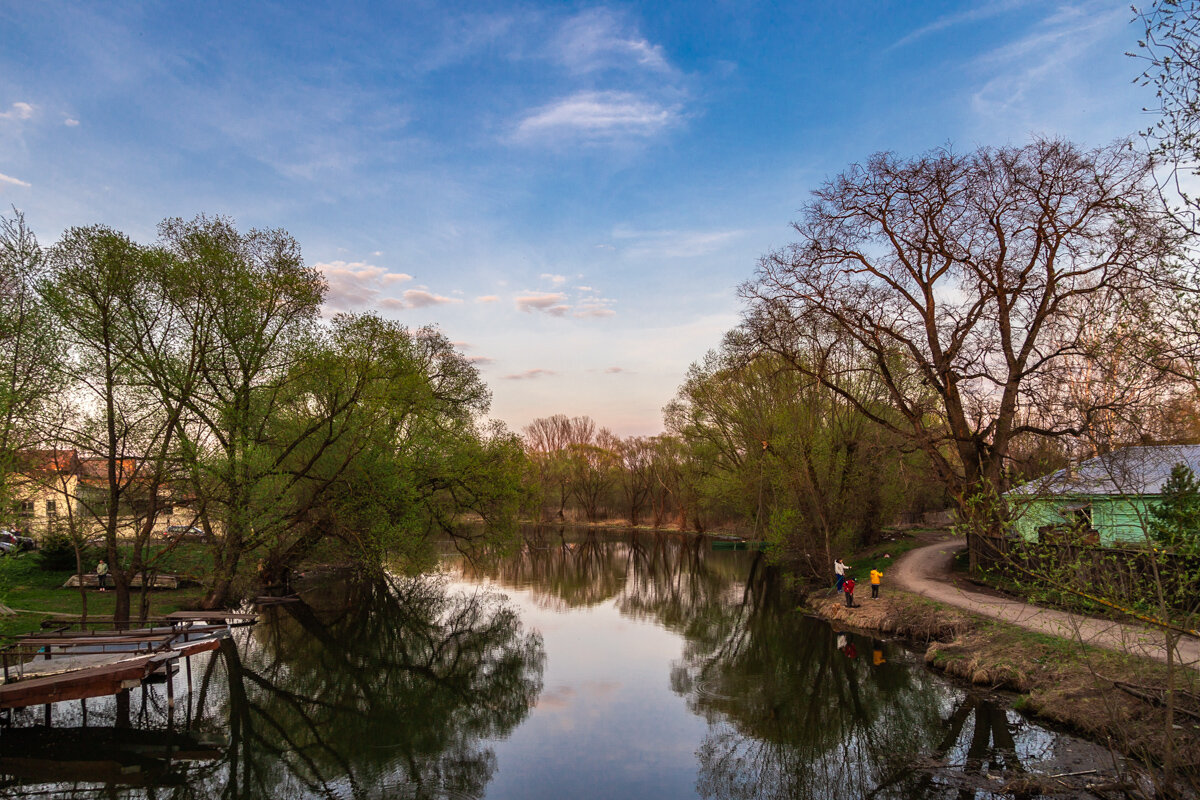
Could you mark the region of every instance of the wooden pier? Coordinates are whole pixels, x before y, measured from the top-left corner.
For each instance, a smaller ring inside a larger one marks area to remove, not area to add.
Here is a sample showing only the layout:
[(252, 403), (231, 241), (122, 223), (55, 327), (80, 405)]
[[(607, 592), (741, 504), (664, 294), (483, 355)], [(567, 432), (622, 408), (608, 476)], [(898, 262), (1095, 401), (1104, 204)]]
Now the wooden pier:
[[(161, 676), (174, 674), (179, 660), (219, 648), (223, 639), (229, 638), (231, 624), (253, 624), (256, 615), (219, 611), (215, 612), (177, 612), (151, 627), (129, 630), (74, 630), (67, 628), (28, 634), (0, 651), (3, 668), (3, 681), (0, 685), (0, 709), (18, 708), (115, 694)], [(167, 680), (168, 699), (173, 705), (173, 683)]]

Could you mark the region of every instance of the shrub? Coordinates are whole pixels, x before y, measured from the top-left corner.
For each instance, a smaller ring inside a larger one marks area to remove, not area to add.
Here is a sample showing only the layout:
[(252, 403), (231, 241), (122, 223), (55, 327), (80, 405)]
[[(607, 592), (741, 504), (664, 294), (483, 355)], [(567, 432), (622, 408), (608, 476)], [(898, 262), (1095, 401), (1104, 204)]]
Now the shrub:
[(52, 532), (46, 537), (39, 550), (39, 566), (44, 570), (50, 571), (75, 570), (77, 564), (75, 547), (71, 538), (68, 534), (60, 532)]

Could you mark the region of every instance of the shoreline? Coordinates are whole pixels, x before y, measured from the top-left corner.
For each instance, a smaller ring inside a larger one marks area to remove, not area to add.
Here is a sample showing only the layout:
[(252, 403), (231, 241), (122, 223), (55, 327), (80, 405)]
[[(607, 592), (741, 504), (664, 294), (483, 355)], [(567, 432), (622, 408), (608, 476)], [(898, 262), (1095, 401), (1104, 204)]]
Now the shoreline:
[(1175, 666), (1176, 711), (1169, 724), (1162, 696), (1151, 687), (1166, 684), (1167, 666), (1154, 660), (1086, 646), (972, 614), (902, 590), (890, 589), (876, 601), (867, 596), (856, 598), (856, 607), (847, 609), (841, 596), (823, 588), (805, 593), (801, 610), (838, 626), (902, 637), (918, 648), (925, 646), (924, 661), (929, 668), (976, 686), (1016, 693), (1013, 708), (1038, 720), (1048, 722), (1154, 768), (1164, 766), (1165, 732), (1172, 725), (1173, 760), (1182, 775), (1194, 785), (1200, 783), (1200, 678), (1195, 671)]

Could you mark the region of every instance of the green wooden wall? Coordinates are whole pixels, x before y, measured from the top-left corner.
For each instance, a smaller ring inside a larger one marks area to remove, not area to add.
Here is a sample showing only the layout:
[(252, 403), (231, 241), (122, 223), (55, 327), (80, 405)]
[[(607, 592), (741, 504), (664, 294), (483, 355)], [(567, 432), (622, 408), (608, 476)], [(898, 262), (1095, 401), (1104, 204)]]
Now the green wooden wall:
[(1049, 524), (1065, 524), (1066, 520), (1059, 512), (1063, 507), (1090, 503), (1092, 510), (1092, 527), (1099, 532), (1101, 545), (1127, 544), (1142, 545), (1148, 540), (1143, 526), (1149, 518), (1149, 507), (1158, 501), (1158, 495), (1133, 496), (1115, 495), (1059, 495), (1054, 497), (1024, 498), (1011, 496), (1007, 498), (1013, 517), (1013, 531), (1025, 541), (1037, 542), (1038, 528)]

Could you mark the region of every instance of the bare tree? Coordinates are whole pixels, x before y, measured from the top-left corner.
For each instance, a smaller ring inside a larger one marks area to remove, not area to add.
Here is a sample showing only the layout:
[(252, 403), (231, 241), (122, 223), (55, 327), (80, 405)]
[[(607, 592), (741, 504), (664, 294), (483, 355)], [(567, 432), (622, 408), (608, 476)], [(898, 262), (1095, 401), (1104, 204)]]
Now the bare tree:
[(1155, 123), (1143, 132), (1155, 161), (1166, 170), (1162, 188), (1179, 202), (1175, 209), (1177, 220), (1192, 233), (1197, 232), (1200, 199), (1189, 185), (1200, 173), (1200, 3), (1195, 0), (1155, 0), (1148, 9), (1134, 9), (1144, 28), (1144, 38), (1138, 42), (1139, 50), (1129, 55), (1146, 60), (1146, 67), (1139, 79), (1140, 84), (1155, 89), (1155, 107), (1143, 109), (1158, 114)]
[(564, 519), (567, 502), (574, 493), (573, 486), (574, 472), (571, 467), (571, 454), (572, 450), (592, 445), (596, 436), (595, 421), (586, 416), (569, 417), (560, 413), (549, 417), (536, 419), (524, 428), (526, 451), (535, 464), (537, 479), (544, 494), (554, 493), (558, 507), (556, 516), (560, 519)]
[[(1010, 448), (1023, 437), (1080, 435), (1102, 414), (1120, 413), (1141, 394), (1070, 392), (1083, 363), (1102, 356), (1096, 345), (1112, 346), (1112, 338), (1093, 336), (1097, 324), (1116, 334), (1162, 288), (1167, 277), (1164, 261), (1177, 243), (1150, 178), (1150, 164), (1124, 142), (1086, 152), (1064, 141), (1038, 139), (1024, 147), (984, 148), (963, 155), (944, 148), (909, 160), (881, 153), (822, 185), (794, 225), (799, 241), (761, 259), (755, 278), (741, 288), (751, 307), (747, 324), (761, 345), (823, 383), (871, 419), (922, 449), (964, 512), (969, 496), (1003, 489)], [(857, 389), (869, 384), (868, 397)]]

